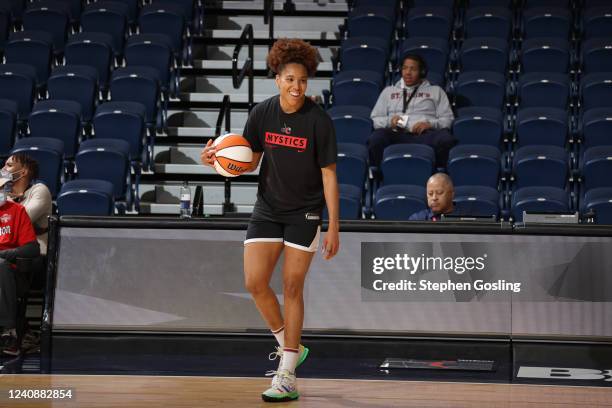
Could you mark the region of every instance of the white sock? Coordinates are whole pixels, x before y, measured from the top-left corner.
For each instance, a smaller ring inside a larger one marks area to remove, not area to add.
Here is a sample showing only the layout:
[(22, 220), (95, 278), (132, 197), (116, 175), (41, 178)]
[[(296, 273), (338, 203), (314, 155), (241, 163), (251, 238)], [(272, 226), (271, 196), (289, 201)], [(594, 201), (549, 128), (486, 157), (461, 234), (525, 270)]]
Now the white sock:
[(284, 347), (283, 350), (283, 358), (279, 370), (286, 370), (290, 372), (290, 373), (294, 373), (299, 355), (299, 349), (295, 349)]
[(282, 326), (282, 327), (276, 330), (273, 330), (271, 331), (281, 348), (284, 347), (284, 326)]

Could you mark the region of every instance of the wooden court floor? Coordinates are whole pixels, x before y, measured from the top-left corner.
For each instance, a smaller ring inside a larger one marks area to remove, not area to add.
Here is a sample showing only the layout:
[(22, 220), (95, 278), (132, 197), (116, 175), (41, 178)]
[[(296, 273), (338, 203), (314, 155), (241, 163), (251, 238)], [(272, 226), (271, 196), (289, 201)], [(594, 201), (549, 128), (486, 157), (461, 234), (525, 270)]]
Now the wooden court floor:
[[(299, 381), (301, 395), (300, 400), (289, 403), (270, 404), (262, 402), (259, 395), (269, 384), (269, 379), (263, 378), (175, 377), (151, 376), (20, 375), (0, 375), (0, 407), (53, 407), (154, 408), (229, 407), (234, 408), (251, 407), (322, 407), (327, 408), (414, 407), (425, 408), (442, 407), (446, 408), (465, 407), (473, 408), (538, 407), (612, 407), (612, 388), (468, 383), (462, 382), (433, 382), (303, 379)], [(9, 398), (9, 390), (73, 389), (72, 400), (18, 400)]]

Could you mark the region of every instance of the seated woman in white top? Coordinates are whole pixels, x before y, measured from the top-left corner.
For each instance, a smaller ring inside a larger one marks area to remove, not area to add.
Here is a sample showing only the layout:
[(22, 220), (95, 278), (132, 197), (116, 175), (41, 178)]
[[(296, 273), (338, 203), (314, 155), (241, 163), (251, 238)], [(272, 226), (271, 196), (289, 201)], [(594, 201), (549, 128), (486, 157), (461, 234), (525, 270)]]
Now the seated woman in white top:
[(38, 178), (38, 162), (26, 154), (22, 153), (16, 153), (8, 158), (1, 172), (7, 175), (9, 174), (13, 181), (12, 190), (8, 198), (23, 205), (32, 222), (40, 248), (41, 255), (46, 255), (48, 238), (48, 218), (51, 214), (52, 210), (52, 198), (49, 190), (45, 184), (41, 183), (31, 183)]

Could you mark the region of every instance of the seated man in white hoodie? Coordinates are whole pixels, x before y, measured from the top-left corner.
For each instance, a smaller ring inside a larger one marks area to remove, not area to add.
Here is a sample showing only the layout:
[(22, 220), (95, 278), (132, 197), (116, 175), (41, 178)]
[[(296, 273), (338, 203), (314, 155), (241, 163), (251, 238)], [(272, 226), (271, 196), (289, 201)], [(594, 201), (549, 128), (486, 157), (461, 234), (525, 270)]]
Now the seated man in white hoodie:
[(375, 131), (371, 135), (368, 141), (370, 165), (378, 167), (382, 160), (384, 149), (390, 145), (400, 143), (417, 143), (426, 144), (432, 147), (436, 154), (436, 167), (446, 167), (449, 151), (457, 142), (449, 131), (454, 117), (447, 96), (443, 89), (438, 86), (430, 84), (426, 78), (427, 70), (424, 60), (419, 55), (407, 55), (403, 61), (401, 69), (402, 78), (394, 85), (386, 87), (380, 95), (371, 113)]

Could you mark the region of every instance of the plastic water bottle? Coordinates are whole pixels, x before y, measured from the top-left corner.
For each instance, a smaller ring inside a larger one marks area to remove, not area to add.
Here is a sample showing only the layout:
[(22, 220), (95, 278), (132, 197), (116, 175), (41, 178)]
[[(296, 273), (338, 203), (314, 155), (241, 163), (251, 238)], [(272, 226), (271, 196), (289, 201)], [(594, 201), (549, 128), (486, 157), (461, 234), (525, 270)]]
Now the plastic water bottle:
[(191, 191), (187, 181), (185, 181), (180, 190), (180, 217), (184, 219), (187, 218), (191, 218)]

